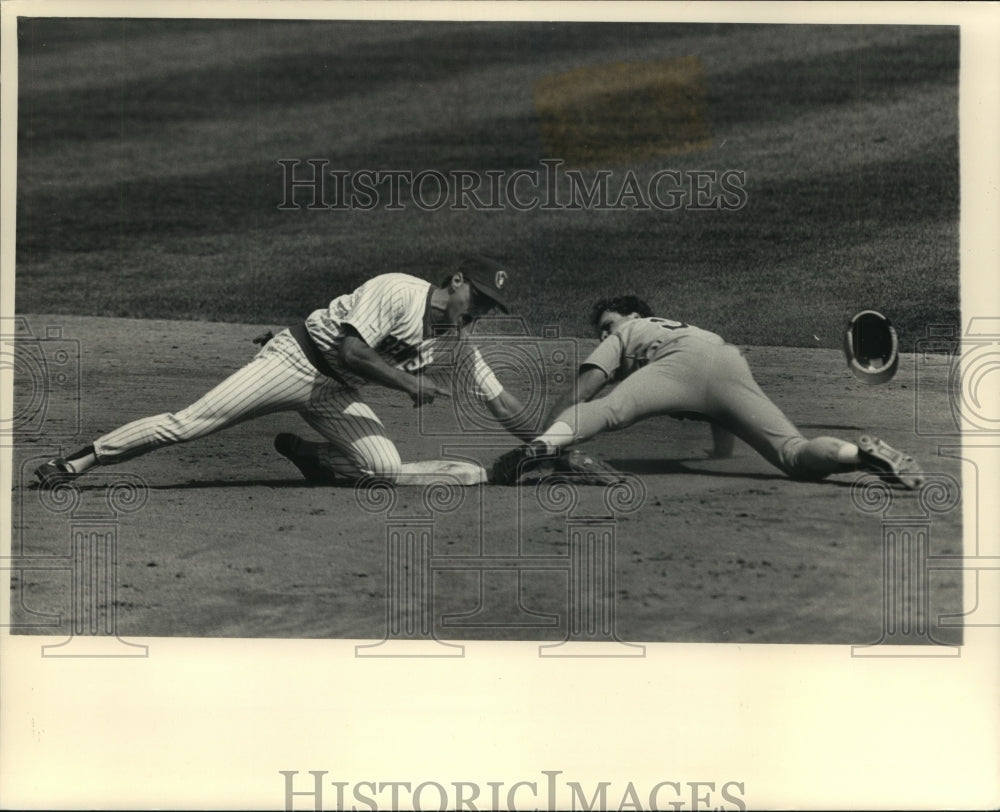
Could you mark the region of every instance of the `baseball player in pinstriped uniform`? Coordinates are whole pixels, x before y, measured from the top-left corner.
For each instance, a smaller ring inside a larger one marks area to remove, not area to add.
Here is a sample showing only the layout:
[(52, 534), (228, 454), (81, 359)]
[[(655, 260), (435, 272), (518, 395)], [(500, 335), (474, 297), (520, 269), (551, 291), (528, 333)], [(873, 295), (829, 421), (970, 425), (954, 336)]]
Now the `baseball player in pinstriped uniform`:
[[(913, 458), (866, 434), (855, 444), (831, 437), (805, 438), (758, 386), (741, 351), (714, 333), (676, 321), (654, 317), (648, 305), (632, 295), (597, 302), (590, 317), (602, 341), (580, 367), (576, 383), (557, 400), (545, 424), (550, 427), (532, 442), (501, 456), (493, 466), (493, 481), (513, 485), (518, 474), (558, 454), (562, 449), (588, 439), (601, 432), (622, 429), (650, 416), (663, 415), (709, 421), (713, 438), (712, 457), (730, 457), (735, 435), (790, 477), (815, 481), (831, 474), (862, 470), (878, 472), (908, 488), (919, 488), (924, 476)], [(592, 400), (608, 383), (618, 384), (606, 397)]]
[(462, 357), (471, 363), (474, 391), (501, 425), (524, 439), (531, 435), (517, 422), (524, 411), (519, 400), (503, 388), (465, 334), (473, 320), (498, 308), (508, 313), (506, 289), (509, 272), (497, 262), (484, 257), (468, 257), (438, 286), (402, 273), (378, 275), (269, 340), (252, 361), (182, 411), (139, 419), (106, 434), (67, 458), (48, 461), (35, 471), (42, 487), (73, 479), (95, 466), (116, 464), (167, 445), (194, 440), (259, 415), (296, 410), (328, 443), (317, 447), (318, 456), (302, 452), (303, 441), (293, 435), (279, 435), (275, 446), (309, 478), (326, 481), (334, 474), (348, 482), (369, 476), (392, 482), (399, 473), (402, 460), (379, 418), (362, 399), (359, 387), (370, 382), (406, 392), (418, 407), (450, 394), (420, 373), (447, 349), (450, 362)]

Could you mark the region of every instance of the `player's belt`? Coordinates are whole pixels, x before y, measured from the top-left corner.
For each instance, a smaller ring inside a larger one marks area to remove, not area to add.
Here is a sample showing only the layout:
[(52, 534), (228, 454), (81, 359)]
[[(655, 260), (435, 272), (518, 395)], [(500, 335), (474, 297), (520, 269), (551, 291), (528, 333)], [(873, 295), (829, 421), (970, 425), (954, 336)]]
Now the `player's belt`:
[(332, 368), (308, 331), (306, 324), (303, 322), (290, 327), (289, 330), (312, 365), (322, 374), (335, 380), (343, 386), (353, 388), (343, 376)]

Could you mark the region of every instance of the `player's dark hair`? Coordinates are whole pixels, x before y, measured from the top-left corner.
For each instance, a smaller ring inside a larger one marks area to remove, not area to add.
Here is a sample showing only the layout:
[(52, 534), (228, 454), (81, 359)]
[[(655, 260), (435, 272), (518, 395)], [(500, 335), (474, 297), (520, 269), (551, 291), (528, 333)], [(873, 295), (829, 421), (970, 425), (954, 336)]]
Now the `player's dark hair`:
[[(470, 285), (470, 293), (473, 302), (477, 302), (484, 307), (488, 306), (493, 301), (488, 297), (481, 293), (474, 285)], [(440, 284), (440, 287), (447, 288), (451, 282), (453, 274), (450, 274), (443, 278)]]
[(625, 315), (635, 312), (642, 318), (653, 316), (653, 312), (649, 305), (643, 300), (633, 295), (615, 297), (603, 299), (595, 303), (590, 314), (590, 322), (595, 329), (599, 327), (600, 317), (606, 311), (611, 311)]

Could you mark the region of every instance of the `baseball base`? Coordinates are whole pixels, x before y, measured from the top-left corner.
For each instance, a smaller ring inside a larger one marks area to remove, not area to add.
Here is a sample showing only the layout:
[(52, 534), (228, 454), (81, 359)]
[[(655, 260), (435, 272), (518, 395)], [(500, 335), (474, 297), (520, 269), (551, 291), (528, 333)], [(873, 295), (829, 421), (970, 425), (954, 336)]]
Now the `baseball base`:
[(483, 484), (487, 482), (487, 471), (478, 463), (455, 460), (441, 460), (428, 460), (403, 463), (400, 473), (396, 481), (396, 486), (415, 485), (424, 485), (436, 480), (468, 486)]

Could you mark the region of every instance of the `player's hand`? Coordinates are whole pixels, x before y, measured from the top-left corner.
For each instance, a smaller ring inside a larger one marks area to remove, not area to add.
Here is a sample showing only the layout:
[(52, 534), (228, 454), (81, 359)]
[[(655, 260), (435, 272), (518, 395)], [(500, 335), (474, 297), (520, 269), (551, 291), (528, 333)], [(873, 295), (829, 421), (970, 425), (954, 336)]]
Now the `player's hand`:
[(416, 389), (409, 393), (415, 407), (419, 407), (433, 402), (435, 398), (450, 398), (451, 394), (448, 390), (441, 387), (429, 380), (421, 378), (416, 378)]
[(713, 443), (713, 448), (705, 450), (709, 459), (723, 459), (731, 457), (733, 453), (735, 441), (735, 436), (725, 428), (714, 423), (710, 425)]

